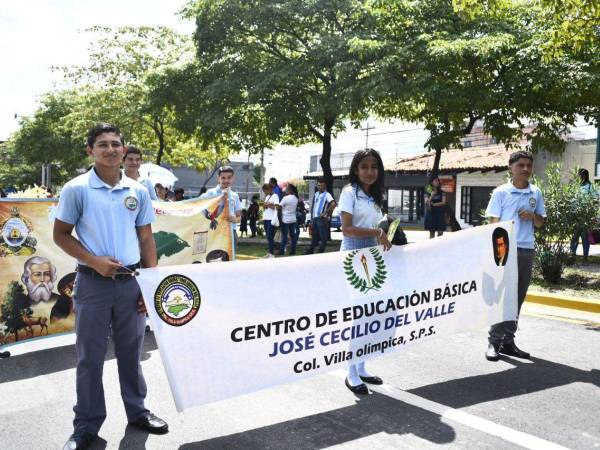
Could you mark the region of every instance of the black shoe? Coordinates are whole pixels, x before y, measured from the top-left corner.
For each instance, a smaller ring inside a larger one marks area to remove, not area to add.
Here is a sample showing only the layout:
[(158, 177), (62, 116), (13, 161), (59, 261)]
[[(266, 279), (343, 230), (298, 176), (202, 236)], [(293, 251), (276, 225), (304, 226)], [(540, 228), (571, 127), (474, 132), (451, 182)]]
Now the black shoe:
[(485, 356), (488, 361), (498, 361), (499, 359), (499, 345), (490, 343), (486, 352)]
[(355, 386), (350, 385), (347, 378), (345, 380), (345, 384), (348, 389), (355, 394), (360, 395), (368, 395), (369, 391), (367, 387), (364, 383), (359, 385)]
[(360, 379), (365, 383), (367, 383), (377, 385), (381, 385), (383, 384), (383, 380), (380, 377), (376, 376), (372, 376), (366, 377), (360, 376)]
[(516, 346), (514, 342), (508, 344), (503, 344), (500, 346), (499, 353), (519, 358), (528, 359), (530, 358), (530, 354), (526, 352), (521, 350)]
[(82, 450), (88, 447), (93, 440), (98, 436), (91, 433), (86, 433), (81, 437), (75, 437), (75, 435), (71, 435), (68, 441), (64, 444), (63, 450)]
[(0, 352), (0, 358), (7, 358), (11, 356), (10, 352), (8, 351), (3, 351), (5, 352)]
[(130, 423), (131, 425), (146, 431), (153, 434), (164, 434), (168, 433), (168, 424), (163, 420), (151, 413), (148, 414), (148, 415)]

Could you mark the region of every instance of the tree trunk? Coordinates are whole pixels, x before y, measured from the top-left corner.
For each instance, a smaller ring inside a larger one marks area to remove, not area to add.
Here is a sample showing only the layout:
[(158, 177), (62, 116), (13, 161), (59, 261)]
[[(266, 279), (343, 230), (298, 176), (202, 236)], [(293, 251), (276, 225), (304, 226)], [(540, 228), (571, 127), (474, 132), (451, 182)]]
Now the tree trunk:
[(327, 189), (333, 196), (333, 177), (330, 160), (331, 160), (331, 140), (332, 122), (326, 122), (323, 133), (322, 146), (322, 154), (320, 160), (320, 164), (323, 171), (323, 175), (325, 179)]
[(435, 154), (433, 165), (433, 166), (430, 173), (428, 181), (431, 182), (432, 179), (436, 176), (438, 176), (439, 170), (439, 166), (441, 158), (442, 149), (440, 148), (434, 148)]
[(158, 136), (159, 140), (159, 151), (158, 149), (156, 164), (160, 166), (161, 163), (165, 148), (164, 140), (164, 136), (161, 132)]

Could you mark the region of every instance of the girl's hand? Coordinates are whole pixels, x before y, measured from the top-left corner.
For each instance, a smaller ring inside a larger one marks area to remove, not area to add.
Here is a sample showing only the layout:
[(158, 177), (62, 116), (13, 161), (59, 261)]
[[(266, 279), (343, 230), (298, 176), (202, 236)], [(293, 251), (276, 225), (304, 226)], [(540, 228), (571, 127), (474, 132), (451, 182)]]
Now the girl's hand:
[(378, 237), (378, 244), (383, 245), (384, 251), (391, 249), (392, 245), (390, 241), (389, 241), (386, 233), (381, 230), (381, 231)]

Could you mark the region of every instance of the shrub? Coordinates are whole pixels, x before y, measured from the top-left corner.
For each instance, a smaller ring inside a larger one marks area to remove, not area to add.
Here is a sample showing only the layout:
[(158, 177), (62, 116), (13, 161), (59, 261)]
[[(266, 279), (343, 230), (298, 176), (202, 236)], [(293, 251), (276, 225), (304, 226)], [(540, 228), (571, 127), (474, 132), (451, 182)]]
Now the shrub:
[(561, 165), (556, 163), (550, 163), (545, 171), (546, 179), (533, 181), (542, 190), (547, 216), (547, 221), (544, 227), (536, 231), (535, 239), (536, 255), (536, 266), (540, 271), (544, 280), (556, 284), (561, 278), (563, 269), (570, 259), (570, 241), (575, 233), (592, 229), (595, 223), (598, 212), (598, 206), (596, 201), (592, 196), (581, 192), (579, 178), (576, 170), (572, 170), (569, 182), (564, 184), (561, 180)]

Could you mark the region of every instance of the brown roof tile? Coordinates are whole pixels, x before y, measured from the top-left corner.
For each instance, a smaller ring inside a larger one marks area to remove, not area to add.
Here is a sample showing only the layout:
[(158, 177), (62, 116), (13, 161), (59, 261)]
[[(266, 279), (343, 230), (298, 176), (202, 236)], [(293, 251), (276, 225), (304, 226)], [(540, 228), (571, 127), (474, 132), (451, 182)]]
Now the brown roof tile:
[[(510, 153), (515, 149), (506, 149), (503, 144), (498, 144), (475, 148), (455, 149), (442, 152), (440, 163), (440, 171), (475, 170), (506, 169)], [(399, 160), (395, 165), (395, 170), (402, 172), (426, 172), (432, 169), (435, 154), (433, 150), (427, 153)]]

